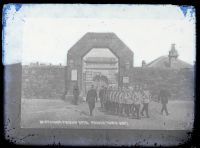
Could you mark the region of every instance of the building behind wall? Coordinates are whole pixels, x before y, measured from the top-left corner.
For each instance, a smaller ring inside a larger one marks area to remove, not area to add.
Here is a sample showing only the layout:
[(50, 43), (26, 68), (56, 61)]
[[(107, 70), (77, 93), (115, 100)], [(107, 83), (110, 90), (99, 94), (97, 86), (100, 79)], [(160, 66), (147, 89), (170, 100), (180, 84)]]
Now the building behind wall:
[[(159, 90), (162, 86), (162, 84), (166, 84), (165, 86), (172, 94), (172, 99), (176, 99), (189, 100), (193, 99), (194, 93), (194, 66), (191, 65), (179, 59), (178, 52), (175, 48), (174, 44), (172, 45), (168, 55), (159, 57), (151, 62), (150, 63), (142, 62), (142, 67), (133, 67), (133, 54), (130, 50), (115, 34), (111, 33), (88, 33), (72, 47), (72, 50), (68, 52), (67, 66), (57, 65), (48, 65), (36, 63), (31, 64), (26, 66), (22, 66), (22, 98), (49, 99), (60, 99), (65, 95), (66, 91), (72, 84), (78, 80), (82, 83), (78, 85), (81, 91), (83, 84), (85, 83), (81, 80), (85, 79), (84, 74), (87, 72), (83, 70), (81, 63), (85, 64), (85, 68), (90, 70), (93, 69), (92, 71), (95, 75), (102, 74), (106, 71), (103, 64), (108, 64), (108, 69), (112, 69), (114, 70), (109, 70), (110, 74), (105, 74), (110, 80), (114, 78), (114, 73), (118, 72), (117, 79), (118, 77), (118, 84), (120, 87), (124, 85), (129, 85), (133, 86), (138, 84), (147, 85), (150, 90), (154, 95), (158, 94)], [(116, 52), (117, 60), (107, 58), (101, 59), (103, 58), (90, 58), (83, 61), (82, 58), (89, 50), (97, 47), (100, 48), (108, 48), (112, 49), (117, 48), (111, 52)], [(71, 75), (73, 69), (77, 70), (75, 74), (77, 74), (77, 80), (71, 82)], [(129, 78), (128, 83), (124, 84), (123, 77)], [(88, 82), (94, 78), (94, 74), (86, 80)], [(121, 53), (123, 48), (127, 53)], [(78, 51), (82, 51), (84, 53), (76, 52)], [(118, 46), (114, 43), (118, 42)], [(104, 67), (101, 71), (100, 69)]]
[(131, 74), (132, 74), (131, 79), (131, 85), (138, 84), (143, 84), (141, 85), (147, 84), (147, 85), (152, 92), (154, 94), (158, 94), (160, 88), (164, 87), (169, 90), (172, 94), (172, 99), (181, 99), (185, 100), (189, 99), (193, 99), (194, 93), (194, 81), (195, 83), (194, 76), (194, 66), (191, 65), (183, 61), (178, 58), (179, 54), (175, 47), (175, 44), (172, 44), (168, 55), (160, 57), (147, 64), (143, 59), (142, 63), (142, 67), (133, 68)]
[(147, 64), (146, 65), (145, 67), (151, 68), (168, 69), (183, 69), (187, 68), (189, 69), (193, 68), (193, 66), (183, 61), (178, 58), (179, 55), (177, 50), (175, 48), (175, 44), (172, 44), (171, 46), (171, 50), (170, 50), (168, 55), (162, 56), (158, 58)]

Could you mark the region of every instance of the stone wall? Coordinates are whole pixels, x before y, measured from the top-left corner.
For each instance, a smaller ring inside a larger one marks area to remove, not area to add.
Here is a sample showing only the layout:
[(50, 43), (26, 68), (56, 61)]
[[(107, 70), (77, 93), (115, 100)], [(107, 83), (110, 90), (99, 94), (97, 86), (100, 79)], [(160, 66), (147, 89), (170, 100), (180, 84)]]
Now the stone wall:
[(160, 90), (160, 88), (168, 89), (171, 93), (172, 97), (172, 99), (189, 100), (193, 99), (194, 93), (194, 73), (193, 69), (184, 69), (178, 70), (172, 69), (168, 69), (148, 68), (141, 68), (137, 67), (139, 68), (133, 68), (129, 73), (131, 85), (140, 84), (147, 84), (147, 87), (151, 90), (152, 94), (156, 97)]
[[(153, 94), (155, 99), (161, 87), (168, 89), (172, 95), (172, 99), (189, 100), (193, 99), (194, 93), (194, 71), (191, 69), (187, 69), (177, 70), (148, 68), (134, 67), (127, 73), (130, 77), (130, 85), (143, 84), (147, 84), (147, 86)], [(61, 98), (64, 93), (65, 89), (65, 66), (41, 66), (31, 67), (23, 66), (22, 71), (22, 98), (38, 98), (48, 99), (52, 98), (54, 99)]]
[(61, 98), (64, 93), (65, 89), (65, 67), (63, 66), (23, 66), (22, 69), (22, 97), (25, 98), (36, 98), (41, 99), (39, 98), (45, 99), (49, 99), (53, 98), (54, 99)]

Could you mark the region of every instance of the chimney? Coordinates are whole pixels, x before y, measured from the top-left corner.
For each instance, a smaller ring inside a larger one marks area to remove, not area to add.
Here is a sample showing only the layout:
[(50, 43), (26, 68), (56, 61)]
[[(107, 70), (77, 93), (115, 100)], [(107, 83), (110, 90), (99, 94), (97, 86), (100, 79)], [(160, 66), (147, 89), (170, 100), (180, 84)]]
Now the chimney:
[(178, 56), (179, 56), (177, 50), (175, 48), (175, 44), (171, 44), (171, 50), (169, 52), (169, 56), (168, 54), (169, 60), (169, 67), (173, 67), (173, 63), (177, 60)]
[(142, 67), (145, 67), (146, 65), (146, 64), (145, 60), (142, 60)]

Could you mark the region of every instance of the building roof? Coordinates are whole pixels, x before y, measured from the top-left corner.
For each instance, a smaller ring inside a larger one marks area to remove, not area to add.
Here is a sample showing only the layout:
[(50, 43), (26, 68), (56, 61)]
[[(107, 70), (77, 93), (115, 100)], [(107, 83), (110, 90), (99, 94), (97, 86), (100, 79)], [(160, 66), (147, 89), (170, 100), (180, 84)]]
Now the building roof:
[(190, 64), (183, 61), (179, 59), (176, 59), (172, 62), (171, 67), (170, 67), (169, 58), (168, 56), (162, 56), (158, 58), (147, 64), (146, 67), (152, 67), (159, 68), (172, 68), (177, 69), (188, 68), (192, 68), (192, 64), (191, 66)]

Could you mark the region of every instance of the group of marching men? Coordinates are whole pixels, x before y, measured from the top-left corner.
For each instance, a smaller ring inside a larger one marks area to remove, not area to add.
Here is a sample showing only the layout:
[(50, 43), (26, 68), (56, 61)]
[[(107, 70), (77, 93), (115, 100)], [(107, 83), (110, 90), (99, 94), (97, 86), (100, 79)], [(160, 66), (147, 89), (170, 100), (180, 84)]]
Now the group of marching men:
[(101, 108), (105, 110), (105, 112), (106, 112), (121, 116), (125, 116), (133, 118), (140, 119), (140, 115), (143, 116), (144, 116), (144, 112), (146, 113), (146, 117), (149, 118), (149, 114), (148, 109), (149, 103), (151, 99), (151, 95), (149, 91), (146, 88), (139, 85), (137, 85), (133, 88), (131, 87), (127, 88), (123, 87), (118, 89), (110, 87), (106, 88), (104, 85), (99, 91), (99, 95), (101, 106)]

